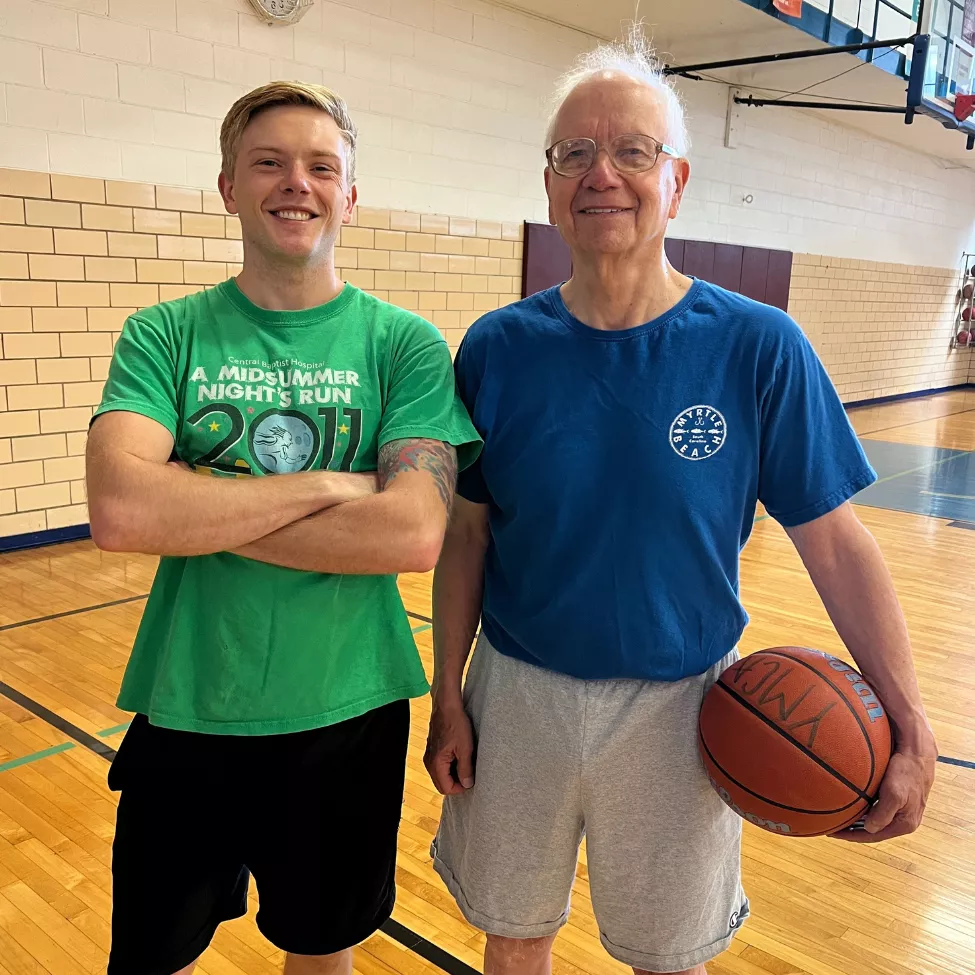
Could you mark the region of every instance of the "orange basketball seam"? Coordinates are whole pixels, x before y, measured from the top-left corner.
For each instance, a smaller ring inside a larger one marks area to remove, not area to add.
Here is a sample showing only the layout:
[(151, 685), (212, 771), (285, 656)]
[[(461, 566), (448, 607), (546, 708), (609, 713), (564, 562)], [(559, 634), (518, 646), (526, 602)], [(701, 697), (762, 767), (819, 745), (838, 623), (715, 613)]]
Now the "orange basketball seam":
[(737, 693), (719, 681), (715, 686), (719, 687), (731, 696), (750, 712), (754, 714), (778, 734), (786, 739), (798, 749), (805, 754), (841, 783), (870, 805), (874, 803), (874, 799), (847, 779), (783, 729), (779, 727), (759, 710)]
[[(843, 692), (843, 689), (833, 682), (828, 675), (822, 673), (802, 659), (779, 652), (772, 648), (764, 652), (769, 656), (774, 656), (799, 665), (803, 667), (818, 677), (835, 691), (851, 713), (859, 726), (868, 750), (870, 761), (870, 774), (868, 778), (868, 785), (872, 782), (876, 771), (876, 758), (873, 744), (867, 729), (852, 703)], [(875, 801), (876, 797), (866, 797), (871, 804)]]
[(699, 743), (704, 749), (715, 768), (737, 787), (763, 802), (784, 810), (812, 816), (834, 815), (847, 810), (859, 802), (866, 801), (862, 796), (858, 795), (845, 806), (830, 810), (815, 810), (791, 806), (775, 801), (757, 793), (739, 781), (721, 765), (710, 750), (703, 735), (699, 729)]

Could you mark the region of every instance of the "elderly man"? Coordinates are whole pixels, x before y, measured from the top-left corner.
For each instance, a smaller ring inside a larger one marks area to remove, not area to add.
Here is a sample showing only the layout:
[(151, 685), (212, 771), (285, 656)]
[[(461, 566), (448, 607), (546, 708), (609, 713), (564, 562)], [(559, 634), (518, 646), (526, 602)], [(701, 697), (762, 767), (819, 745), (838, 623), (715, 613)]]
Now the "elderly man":
[[(746, 617), (738, 598), (738, 560), (760, 500), (791, 537), (839, 633), (882, 698), (896, 727), (897, 750), (864, 830), (844, 834), (850, 839), (880, 840), (916, 829), (933, 779), (936, 748), (917, 687), (905, 623), (881, 554), (847, 501), (875, 479), (826, 373), (797, 325), (781, 312), (675, 272), (665, 257), (664, 236), (687, 187), (686, 135), (680, 102), (638, 42), (590, 53), (565, 80), (549, 133), (545, 178), (551, 217), (572, 251), (572, 276), (566, 283), (486, 316), (470, 329), (455, 361), (458, 388), (485, 443), (481, 460), (464, 474), (434, 582), (436, 665), (427, 767), (446, 801), (433, 853), (436, 867), (469, 921), (487, 933), (487, 975), (543, 975), (550, 970), (552, 940), (565, 921), (581, 838), (586, 835), (592, 902), (604, 946), (612, 956), (639, 971), (703, 974), (704, 964), (728, 946), (749, 911), (740, 876), (740, 820), (711, 789), (696, 751), (696, 724), (702, 697), (735, 654)], [(479, 620), (483, 626), (463, 691), (462, 673)]]

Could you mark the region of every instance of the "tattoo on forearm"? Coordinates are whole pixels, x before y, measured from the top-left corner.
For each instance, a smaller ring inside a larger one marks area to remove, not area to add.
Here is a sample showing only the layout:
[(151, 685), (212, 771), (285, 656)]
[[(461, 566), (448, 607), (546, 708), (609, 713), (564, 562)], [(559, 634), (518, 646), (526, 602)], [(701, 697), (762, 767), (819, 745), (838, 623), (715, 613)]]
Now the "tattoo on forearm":
[(433, 476), (438, 492), (449, 514), (451, 508), (456, 484), (457, 468), (456, 451), (452, 445), (429, 439), (401, 439), (389, 442), (380, 449), (378, 457), (378, 469), (383, 489), (401, 473), (411, 471), (425, 471)]

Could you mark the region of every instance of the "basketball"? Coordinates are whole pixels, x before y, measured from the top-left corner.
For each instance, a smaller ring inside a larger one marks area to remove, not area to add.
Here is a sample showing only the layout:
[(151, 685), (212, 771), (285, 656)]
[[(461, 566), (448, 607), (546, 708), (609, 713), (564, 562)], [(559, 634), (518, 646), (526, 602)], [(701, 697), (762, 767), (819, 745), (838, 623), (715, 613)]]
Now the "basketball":
[(810, 837), (831, 834), (854, 824), (866, 814), (876, 797), (891, 755), (891, 731), (883, 705), (861, 675), (844, 661), (820, 651), (797, 647), (778, 647), (755, 652), (726, 669), (704, 698), (699, 720), (699, 750), (711, 783), (722, 799), (742, 818), (770, 832), (791, 836)]
[(969, 345), (971, 334), (968, 330), (960, 330), (956, 337), (956, 341), (959, 346), (966, 347)]

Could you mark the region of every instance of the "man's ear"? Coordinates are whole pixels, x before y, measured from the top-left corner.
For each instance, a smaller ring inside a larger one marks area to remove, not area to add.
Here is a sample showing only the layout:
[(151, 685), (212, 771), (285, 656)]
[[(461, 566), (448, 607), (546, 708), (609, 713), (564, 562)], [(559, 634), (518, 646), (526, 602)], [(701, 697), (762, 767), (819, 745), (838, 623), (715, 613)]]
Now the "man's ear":
[(218, 188), (224, 203), (226, 211), (231, 214), (237, 214), (238, 212), (234, 194), (234, 182), (227, 176), (225, 172), (221, 171), (218, 180)]
[(356, 205), (358, 197), (356, 184), (353, 184), (346, 193), (345, 207), (343, 213), (342, 220), (342, 224), (346, 225), (351, 223), (353, 212)]

